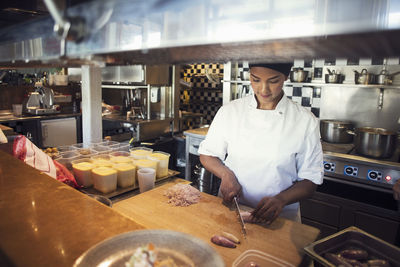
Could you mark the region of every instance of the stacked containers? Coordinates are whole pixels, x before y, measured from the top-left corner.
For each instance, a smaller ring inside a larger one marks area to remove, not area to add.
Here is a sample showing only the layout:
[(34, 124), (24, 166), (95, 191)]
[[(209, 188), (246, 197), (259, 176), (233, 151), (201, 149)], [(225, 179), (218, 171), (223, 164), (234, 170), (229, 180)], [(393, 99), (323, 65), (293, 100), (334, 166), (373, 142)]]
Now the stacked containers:
[(162, 151), (154, 151), (150, 156), (149, 154), (148, 159), (153, 161), (156, 162), (156, 175), (157, 179), (164, 177), (168, 175), (168, 169), (170, 154)]
[(131, 186), (135, 184), (136, 168), (132, 161), (132, 158), (130, 157), (130, 153), (125, 151), (117, 151), (110, 154), (111, 160), (114, 163), (113, 168), (117, 170), (117, 182), (118, 186), (123, 188), (126, 187)]
[(82, 159), (79, 159), (72, 161), (72, 166), (74, 175), (79, 185), (83, 186), (84, 187), (89, 187), (93, 185), (93, 183), (91, 175), (92, 170), (95, 166), (90, 159), (86, 158)]

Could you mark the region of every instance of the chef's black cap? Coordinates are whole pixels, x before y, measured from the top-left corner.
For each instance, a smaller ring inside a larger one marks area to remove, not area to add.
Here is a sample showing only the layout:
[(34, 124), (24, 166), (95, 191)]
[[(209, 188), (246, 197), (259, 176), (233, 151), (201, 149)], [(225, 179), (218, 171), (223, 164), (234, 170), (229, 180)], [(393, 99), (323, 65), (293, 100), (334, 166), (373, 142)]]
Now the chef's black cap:
[(293, 65), (292, 63), (249, 63), (249, 67), (250, 69), (253, 67), (260, 67), (269, 68), (282, 73), (287, 76), (288, 76)]

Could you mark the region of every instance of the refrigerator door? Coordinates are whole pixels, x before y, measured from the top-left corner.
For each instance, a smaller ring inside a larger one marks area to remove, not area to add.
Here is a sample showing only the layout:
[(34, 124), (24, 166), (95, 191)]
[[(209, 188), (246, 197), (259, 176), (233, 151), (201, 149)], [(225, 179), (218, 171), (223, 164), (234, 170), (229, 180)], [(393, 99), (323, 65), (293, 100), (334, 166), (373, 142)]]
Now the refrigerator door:
[(42, 138), (42, 147), (53, 147), (73, 144), (77, 143), (77, 139), (76, 118), (68, 118), (48, 120), (41, 120)]

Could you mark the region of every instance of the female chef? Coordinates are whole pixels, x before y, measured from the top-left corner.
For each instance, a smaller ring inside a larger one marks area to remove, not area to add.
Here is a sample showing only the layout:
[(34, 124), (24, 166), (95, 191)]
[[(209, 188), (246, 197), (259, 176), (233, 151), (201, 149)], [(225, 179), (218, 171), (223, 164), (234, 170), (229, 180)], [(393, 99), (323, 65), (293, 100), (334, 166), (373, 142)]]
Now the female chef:
[(291, 64), (250, 64), (250, 81), (254, 94), (233, 101), (221, 107), (217, 113), (210, 127), (206, 138), (199, 146), (200, 160), (205, 168), (221, 179), (220, 192), (225, 202), (232, 202), (234, 196), (238, 196), (240, 203), (254, 208), (249, 219), (253, 222), (272, 223), (279, 215), (293, 220), (300, 221), (299, 205), (298, 201), (310, 197), (318, 186), (323, 180), (323, 158), (318, 119), (309, 111), (287, 98), (284, 93), (282, 88), (291, 68)]

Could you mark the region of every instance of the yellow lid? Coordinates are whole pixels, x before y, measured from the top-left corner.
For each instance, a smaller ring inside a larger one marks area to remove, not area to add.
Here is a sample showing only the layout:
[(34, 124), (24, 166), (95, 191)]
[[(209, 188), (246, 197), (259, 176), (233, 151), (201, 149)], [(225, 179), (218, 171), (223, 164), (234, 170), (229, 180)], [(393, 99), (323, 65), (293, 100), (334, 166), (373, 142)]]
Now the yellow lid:
[(148, 167), (150, 168), (156, 166), (156, 162), (155, 162), (151, 160), (145, 159), (141, 159), (136, 161), (135, 162), (136, 166), (143, 167)]
[(116, 163), (130, 163), (132, 162), (131, 158), (130, 158), (126, 156), (114, 156), (110, 158), (112, 159), (111, 160)]
[(125, 163), (119, 163), (121, 164), (116, 164), (112, 167), (115, 169), (119, 171), (126, 171), (135, 170), (136, 168), (133, 164)]
[(92, 172), (98, 175), (104, 176), (113, 175), (111, 174), (116, 174), (117, 172), (113, 168), (105, 167), (100, 167), (92, 169)]
[(153, 152), (149, 150), (138, 149), (136, 150), (131, 150), (131, 154), (141, 155), (145, 155), (150, 154)]
[(71, 166), (75, 169), (83, 171), (87, 171), (92, 169), (96, 166), (95, 165), (89, 162), (82, 162), (74, 164)]
[(169, 156), (165, 154), (159, 153), (154, 153), (150, 155), (152, 156), (150, 157), (158, 158), (156, 159), (164, 160), (168, 158), (169, 158)]
[(95, 159), (97, 160), (93, 160), (94, 164), (99, 167), (112, 167), (112, 162), (110, 160), (102, 159)]

